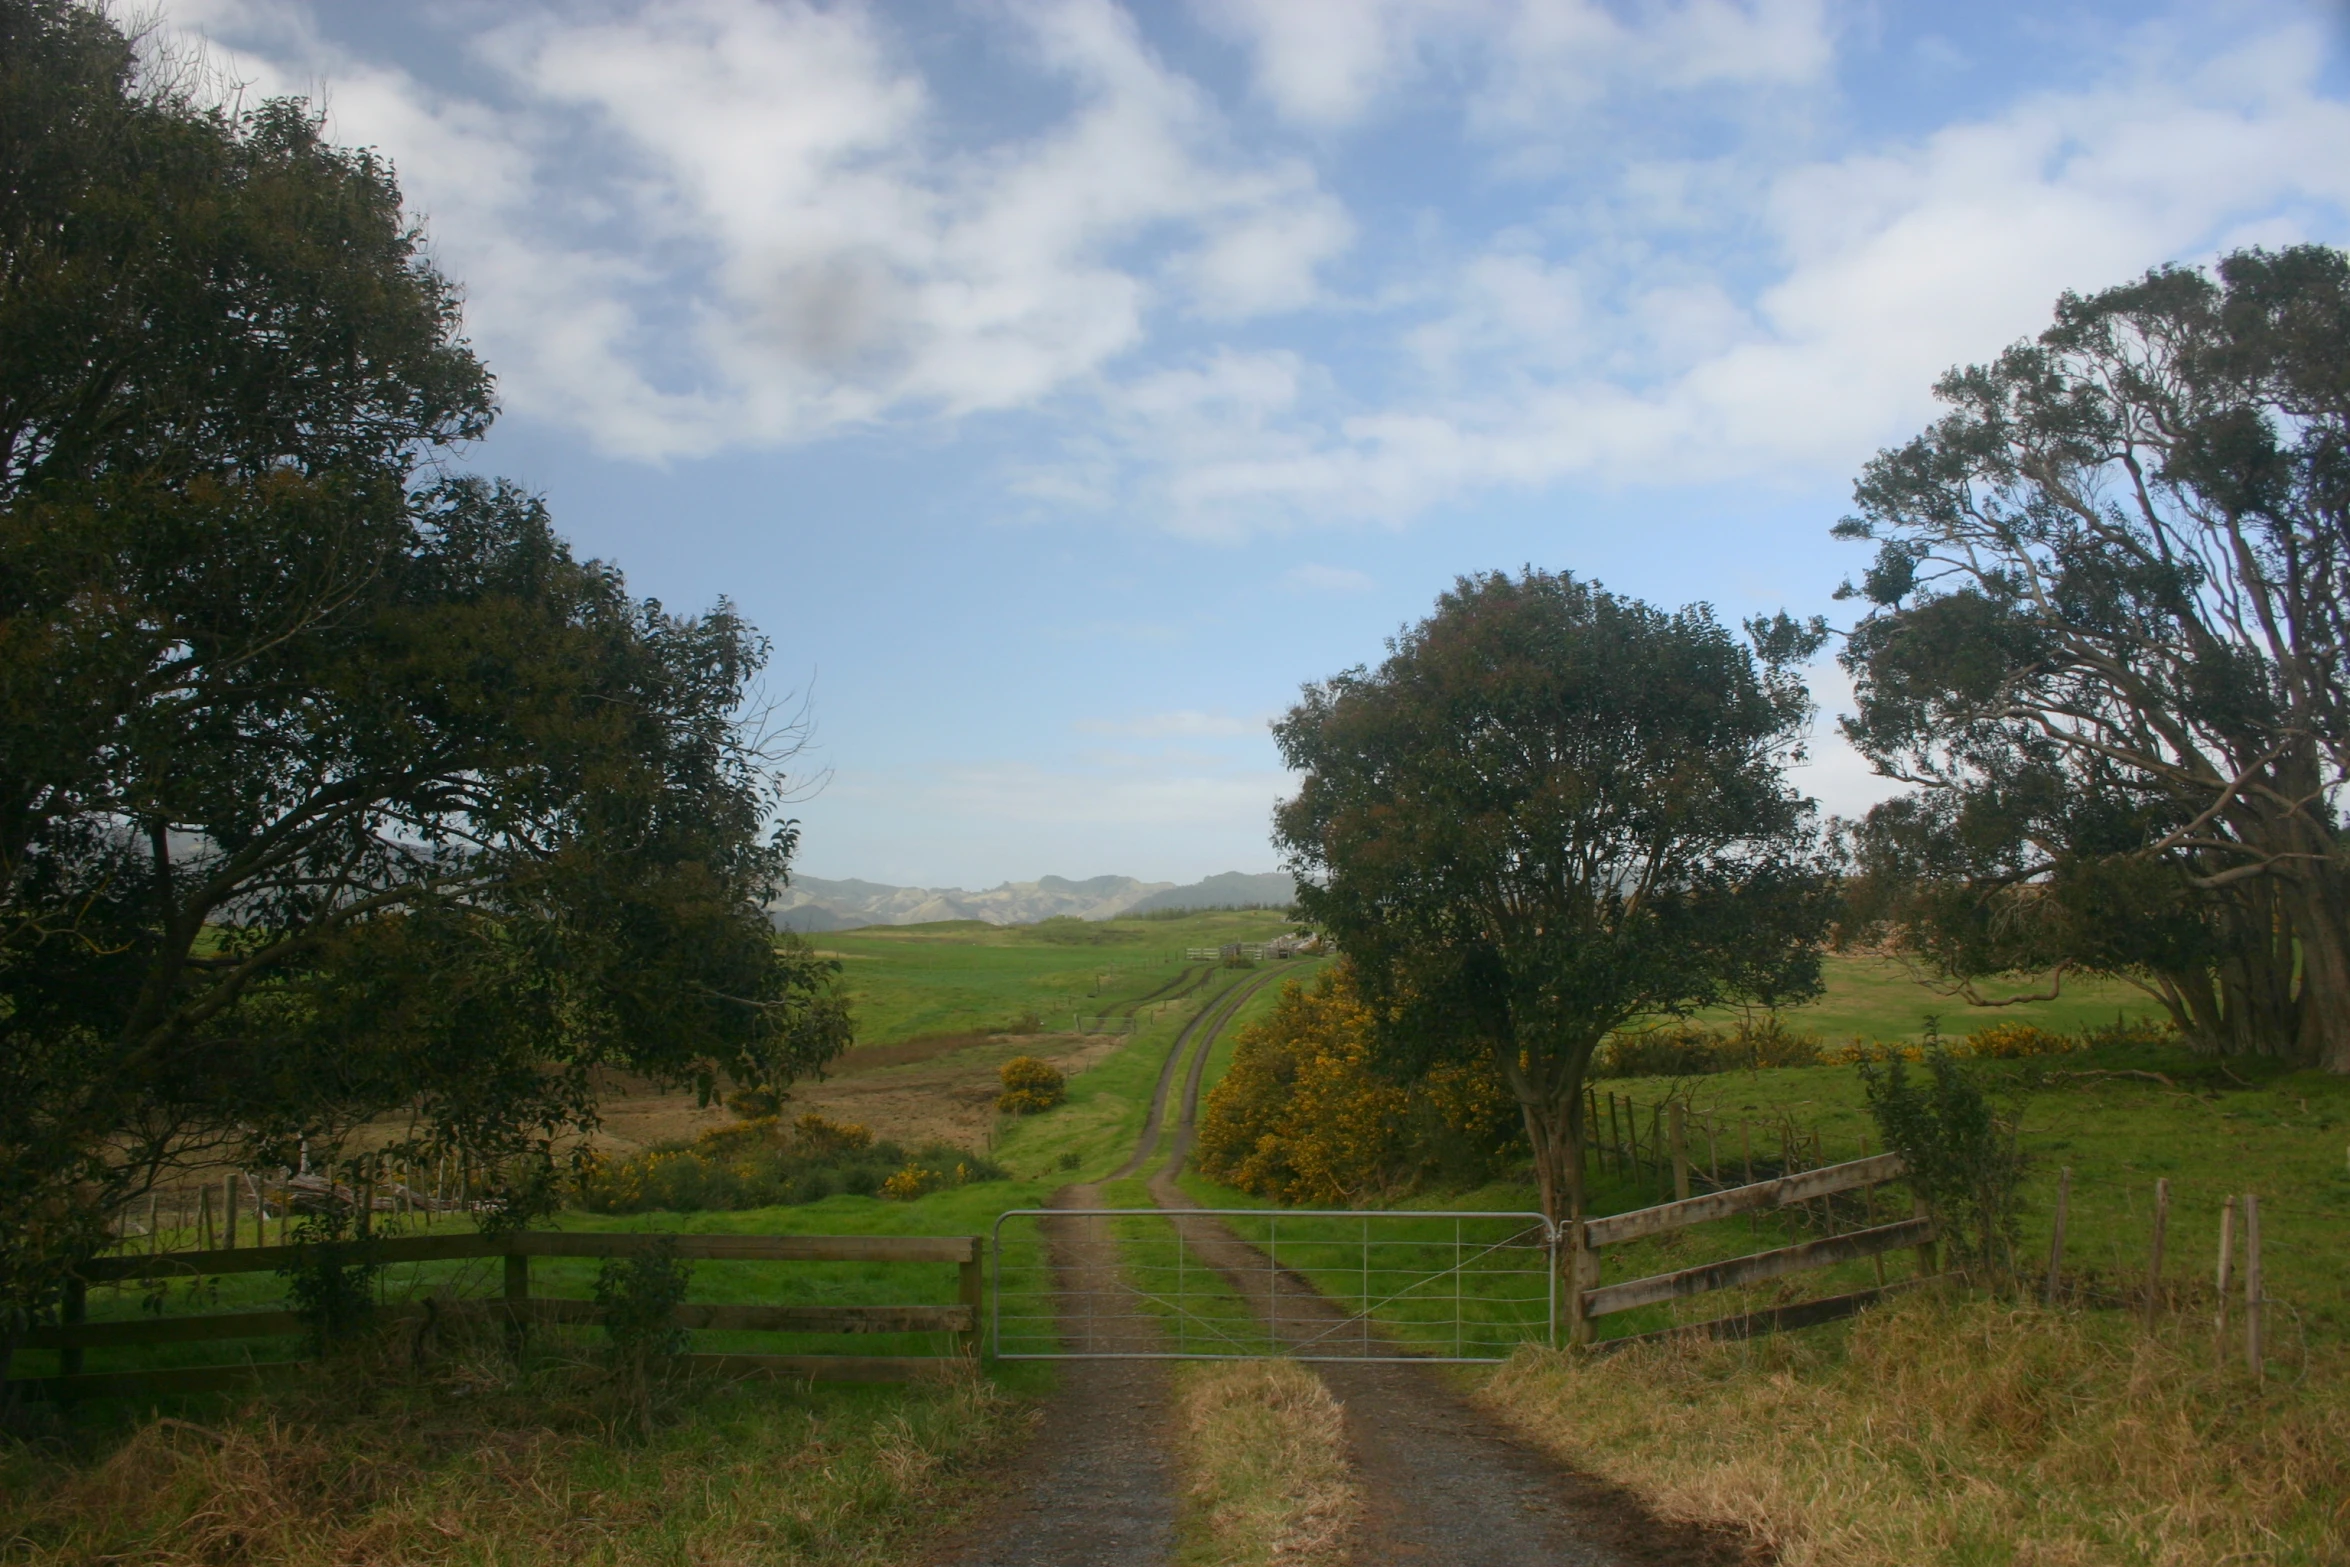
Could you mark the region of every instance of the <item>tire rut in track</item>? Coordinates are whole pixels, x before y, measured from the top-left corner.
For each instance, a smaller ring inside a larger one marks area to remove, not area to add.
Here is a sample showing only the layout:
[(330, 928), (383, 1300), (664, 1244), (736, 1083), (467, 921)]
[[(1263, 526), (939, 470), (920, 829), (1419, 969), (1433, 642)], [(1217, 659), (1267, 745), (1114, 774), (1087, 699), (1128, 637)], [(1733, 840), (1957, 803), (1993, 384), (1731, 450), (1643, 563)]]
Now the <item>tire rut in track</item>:
[[(1038, 1438), (1004, 1475), (1005, 1499), (956, 1531), (926, 1558), (937, 1567), (1162, 1567), (1174, 1557), (1176, 1498), (1171, 1456), (1173, 1412), (1167, 1362), (1150, 1360), (1073, 1360), (1060, 1363), (1060, 1384), (1041, 1412)], [(1043, 1221), (1066, 1333), (1079, 1325), (1090, 1348), (1130, 1352), (1157, 1349), (1163, 1341), (1121, 1275), (1107, 1220), (1085, 1214), (1104, 1205), (1098, 1184), (1064, 1187), (1051, 1204), (1067, 1213)], [(1273, 976), (1237, 983), (1208, 1000), (1177, 1035), (1158, 1079), (1136, 1150), (1116, 1176), (1130, 1176), (1149, 1158), (1163, 1126), (1169, 1093), (1187, 1049), (1203, 1036), (1210, 1044), (1245, 999)], [(1097, 1318), (1089, 1307), (1102, 1299), (1123, 1305)]]
[[(1343, 1407), (1350, 1458), (1370, 1500), (1353, 1555), (1361, 1564), (1408, 1563), (1439, 1567), (1647, 1567), (1668, 1563), (1699, 1567), (1740, 1567), (1754, 1559), (1743, 1543), (1722, 1534), (1656, 1519), (1634, 1496), (1610, 1482), (1574, 1471), (1517, 1439), (1432, 1366), (1337, 1360), (1313, 1367)], [(1297, 1343), (1347, 1322), (1350, 1315), (1295, 1272), (1272, 1267), (1266, 1254), (1211, 1217), (1174, 1219), (1188, 1246), (1241, 1294), (1277, 1342)], [(1174, 1210), (1195, 1205), (1175, 1181), (1194, 1139), (1200, 1085), (1221, 1021), (1195, 1042), (1168, 1159), (1149, 1184), (1154, 1203)]]

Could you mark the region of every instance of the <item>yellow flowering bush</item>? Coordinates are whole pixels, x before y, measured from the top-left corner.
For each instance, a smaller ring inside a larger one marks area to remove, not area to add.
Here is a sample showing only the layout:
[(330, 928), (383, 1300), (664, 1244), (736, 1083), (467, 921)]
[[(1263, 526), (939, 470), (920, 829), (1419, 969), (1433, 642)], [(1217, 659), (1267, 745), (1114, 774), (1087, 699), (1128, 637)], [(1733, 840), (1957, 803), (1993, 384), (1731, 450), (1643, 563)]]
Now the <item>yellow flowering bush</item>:
[(1976, 1032), (1967, 1039), (1958, 1053), (1981, 1058), (2008, 1059), (2070, 1053), (2086, 1048), (2086, 1042), (2079, 1037), (2056, 1033), (2027, 1023), (2002, 1022)]
[(1447, 1064), (1408, 1084), (1389, 1080), (1371, 1069), (1369, 1015), (1353, 991), (1350, 975), (1340, 966), (1325, 971), (1312, 985), (1286, 984), (1271, 1015), (1239, 1034), (1231, 1067), (1204, 1104), (1197, 1146), (1202, 1172), (1252, 1193), (1295, 1203), (1343, 1204), (1406, 1190), (1431, 1178), (1466, 1184), (1486, 1178), (1521, 1150), (1517, 1107), (1493, 1067)]
[(997, 1098), (997, 1108), (1005, 1113), (1030, 1114), (1049, 1109), (1063, 1102), (1067, 1095), (1064, 1075), (1049, 1063), (1033, 1056), (1021, 1055), (1006, 1061), (998, 1071), (1004, 1090)]

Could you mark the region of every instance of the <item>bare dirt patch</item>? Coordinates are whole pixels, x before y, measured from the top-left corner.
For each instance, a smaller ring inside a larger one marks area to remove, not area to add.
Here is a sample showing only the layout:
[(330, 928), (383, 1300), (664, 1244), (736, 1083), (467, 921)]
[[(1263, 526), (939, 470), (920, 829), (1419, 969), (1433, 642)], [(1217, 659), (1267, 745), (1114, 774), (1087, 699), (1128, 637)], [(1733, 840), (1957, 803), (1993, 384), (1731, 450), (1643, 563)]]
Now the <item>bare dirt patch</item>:
[[(984, 1144), (995, 1123), (1001, 1063), (1019, 1054), (1036, 1055), (1072, 1077), (1101, 1061), (1124, 1042), (1116, 1037), (1040, 1034), (938, 1036), (851, 1051), (824, 1080), (795, 1084), (786, 1111), (787, 1118), (810, 1112), (866, 1126), (876, 1137), (914, 1146), (935, 1141), (973, 1149)], [(689, 1141), (702, 1132), (735, 1121), (722, 1105), (700, 1106), (690, 1091), (661, 1091), (644, 1082), (616, 1076), (609, 1081), (596, 1147), (622, 1155), (658, 1143)], [(910, 1060), (890, 1060), (890, 1052), (908, 1052)]]

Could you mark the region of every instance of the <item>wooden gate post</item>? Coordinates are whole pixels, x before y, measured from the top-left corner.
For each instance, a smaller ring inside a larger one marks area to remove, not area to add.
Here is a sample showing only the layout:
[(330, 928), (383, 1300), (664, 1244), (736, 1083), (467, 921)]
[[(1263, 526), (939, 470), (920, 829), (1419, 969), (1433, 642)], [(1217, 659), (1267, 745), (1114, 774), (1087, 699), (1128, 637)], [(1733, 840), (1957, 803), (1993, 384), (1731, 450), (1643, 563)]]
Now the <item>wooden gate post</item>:
[(1585, 1292), (1598, 1283), (1598, 1260), (1596, 1254), (1587, 1244), (1584, 1221), (1578, 1216), (1570, 1225), (1567, 1283), (1567, 1300), (1570, 1345), (1587, 1347), (1595, 1341), (1594, 1321), (1586, 1311)]
[(960, 1350), (965, 1356), (976, 1358), (979, 1353), (984, 1287), (984, 1239), (975, 1236), (971, 1238), (970, 1256), (958, 1265), (958, 1301), (971, 1311), (970, 1327), (961, 1336)]

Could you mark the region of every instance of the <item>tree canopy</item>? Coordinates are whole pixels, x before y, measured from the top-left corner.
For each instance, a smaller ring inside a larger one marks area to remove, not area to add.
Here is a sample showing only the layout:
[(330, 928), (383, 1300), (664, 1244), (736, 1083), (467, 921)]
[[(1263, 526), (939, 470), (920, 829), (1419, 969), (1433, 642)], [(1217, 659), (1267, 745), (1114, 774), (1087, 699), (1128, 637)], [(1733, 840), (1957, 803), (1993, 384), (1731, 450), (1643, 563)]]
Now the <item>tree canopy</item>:
[(328, 146), (304, 105), (277, 101), (234, 115), (142, 81), (129, 43), (99, 12), (73, 4), (0, 3), (0, 577), (0, 1345), (103, 1238), (113, 1208), (170, 1162), (215, 1150), (273, 1163), (297, 1137), (329, 1142), (366, 1118), (405, 1111), (411, 1138), (510, 1172), (515, 1215), (556, 1141), (593, 1121), (592, 1066), (779, 1085), (838, 1053), (847, 1022), (827, 965), (769, 930), (762, 906), (788, 865), (775, 756), (738, 722), (767, 646), (727, 605), (687, 617), (631, 596), (617, 570), (571, 556), (539, 502), (505, 484), (450, 475), (447, 455), (491, 420), (491, 379), (461, 338), (454, 289), (425, 262), (390, 169), (372, 155)]
[(1348, 955), (1382, 1061), (1407, 1076), (1470, 1054), (1488, 1054), (1518, 1099), (1549, 1213), (1581, 1217), (1582, 1086), (1592, 1052), (1609, 1032), (1635, 1020), (1734, 1000), (1799, 1001), (1814, 991), (1829, 895), (1809, 802), (1787, 786), (1783, 766), (1798, 756), (1812, 707), (1796, 666), (1820, 647), (1826, 630), (1780, 617), (1752, 623), (1750, 651), (1699, 606), (1668, 613), (1567, 575), (1533, 571), (1461, 578), (1428, 619), (1402, 632), (1377, 671), (1358, 668), (1311, 687), (1274, 729), (1286, 762), (1304, 775), (1298, 795), (1277, 808), (1275, 834), (1300, 882), (1300, 906)]
[(2094, 969), (2138, 980), (2206, 1047), (2291, 1054), (2350, 1071), (2350, 890), (2339, 814), (2350, 740), (2343, 662), (2350, 584), (2350, 256), (2313, 246), (2228, 255), (2217, 273), (2170, 266), (2090, 297), (2064, 296), (2046, 333), (1938, 383), (1949, 412), (1919, 437), (1869, 463), (1840, 536), (1876, 540), (1879, 551), (1854, 593), (1872, 605), (1844, 652), (1860, 701), (1847, 733), (1882, 772), (1925, 785), (1920, 794), (1873, 810), (1858, 839), (1879, 927), (1966, 988), (2021, 966)]

